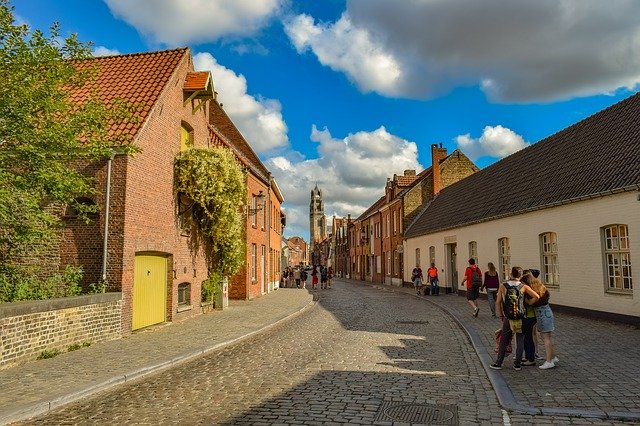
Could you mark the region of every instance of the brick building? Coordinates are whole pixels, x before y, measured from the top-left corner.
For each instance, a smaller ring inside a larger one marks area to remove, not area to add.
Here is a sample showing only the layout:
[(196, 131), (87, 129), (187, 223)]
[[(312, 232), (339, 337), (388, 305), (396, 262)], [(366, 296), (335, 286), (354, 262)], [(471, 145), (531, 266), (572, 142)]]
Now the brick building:
[[(247, 248), (257, 243), (257, 252), (265, 254), (264, 266), (255, 272), (265, 278), (258, 279), (247, 293), (250, 297), (268, 291), (270, 279), (268, 249), (281, 247), (276, 235), (281, 235), (279, 212), (282, 195), (267, 171), (248, 146), (226, 136), (214, 125), (222, 107), (217, 103), (210, 72), (194, 72), (190, 49), (183, 49), (95, 58), (80, 62), (79, 67), (93, 67), (96, 71), (96, 79), (92, 84), (74, 92), (72, 99), (81, 103), (93, 89), (107, 105), (117, 99), (139, 106), (137, 113), (138, 122), (123, 126), (115, 125), (111, 132), (127, 132), (140, 152), (133, 156), (120, 155), (115, 149), (113, 158), (81, 167), (85, 173), (94, 177), (98, 194), (95, 198), (87, 197), (86, 201), (100, 206), (100, 212), (90, 224), (81, 223), (70, 209), (65, 214), (65, 226), (61, 234), (59, 266), (70, 264), (83, 266), (87, 283), (96, 282), (104, 277), (108, 284), (108, 291), (122, 291), (122, 334), (157, 323), (179, 320), (201, 313), (201, 284), (209, 272), (203, 255), (194, 251), (178, 220), (181, 204), (174, 190), (174, 160), (179, 152), (190, 147), (205, 148), (223, 144), (234, 151), (238, 160), (247, 170), (247, 191), (249, 198), (262, 190), (269, 207), (260, 209), (257, 227), (248, 226)], [(276, 234), (266, 235), (270, 226)]]

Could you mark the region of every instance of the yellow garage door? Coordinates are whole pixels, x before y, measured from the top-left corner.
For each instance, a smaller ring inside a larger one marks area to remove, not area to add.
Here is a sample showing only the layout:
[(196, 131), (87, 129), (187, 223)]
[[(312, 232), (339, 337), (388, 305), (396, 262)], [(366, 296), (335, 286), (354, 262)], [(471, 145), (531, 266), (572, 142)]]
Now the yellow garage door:
[(136, 255), (135, 260), (133, 295), (133, 308), (132, 329), (135, 330), (155, 324), (164, 322), (166, 318), (167, 273), (167, 258), (163, 256), (146, 254), (144, 255)]

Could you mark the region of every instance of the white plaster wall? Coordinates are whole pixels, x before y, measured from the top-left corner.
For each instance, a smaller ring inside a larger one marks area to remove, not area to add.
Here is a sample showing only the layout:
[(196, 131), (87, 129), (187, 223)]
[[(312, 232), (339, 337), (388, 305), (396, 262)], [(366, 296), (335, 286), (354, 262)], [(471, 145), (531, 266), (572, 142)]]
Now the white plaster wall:
[[(433, 245), (436, 249), (436, 264), (440, 270), (447, 269), (445, 258), (445, 242), (455, 241), (457, 245), (457, 265), (459, 281), (463, 279), (464, 270), (468, 264), (469, 255), (468, 242), (477, 241), (478, 263), (484, 273), (488, 262), (493, 262), (498, 268), (498, 238), (509, 237), (510, 244), (511, 266), (541, 269), (539, 234), (554, 231), (557, 235), (560, 280), (558, 288), (550, 288), (552, 303), (562, 305), (635, 316), (640, 316), (640, 209), (639, 192), (628, 192), (529, 213), (409, 239), (405, 241), (405, 276), (409, 276), (415, 263), (415, 249), (419, 246), (421, 253), (428, 253), (428, 247)], [(628, 224), (634, 290), (633, 294), (616, 294), (607, 292), (601, 237), (601, 227), (613, 224)], [(442, 285), (447, 275), (446, 271), (440, 275)]]

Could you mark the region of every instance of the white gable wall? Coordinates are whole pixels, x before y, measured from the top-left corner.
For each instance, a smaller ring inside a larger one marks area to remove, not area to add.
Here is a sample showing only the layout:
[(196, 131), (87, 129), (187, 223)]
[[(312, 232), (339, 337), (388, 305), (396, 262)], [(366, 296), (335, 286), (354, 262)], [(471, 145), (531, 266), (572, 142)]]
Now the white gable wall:
[[(441, 286), (451, 287), (451, 283), (447, 280), (449, 269), (445, 261), (445, 243), (456, 242), (457, 256), (458, 288), (463, 278), (469, 257), (469, 242), (477, 241), (478, 264), (484, 273), (488, 262), (493, 262), (498, 269), (498, 238), (509, 237), (511, 260), (511, 266), (541, 269), (541, 251), (539, 235), (546, 232), (555, 232), (557, 236), (560, 283), (559, 287), (550, 287), (551, 303), (561, 305), (640, 317), (640, 204), (638, 192), (626, 192), (600, 198), (532, 212), (409, 239), (405, 240), (405, 277), (411, 276), (411, 270), (415, 264), (415, 249), (420, 247), (421, 253), (428, 253), (429, 246), (436, 246), (436, 265), (440, 271)], [(614, 294), (607, 291), (601, 236), (601, 227), (613, 224), (628, 224), (634, 294)], [(426, 266), (427, 259), (421, 255)]]

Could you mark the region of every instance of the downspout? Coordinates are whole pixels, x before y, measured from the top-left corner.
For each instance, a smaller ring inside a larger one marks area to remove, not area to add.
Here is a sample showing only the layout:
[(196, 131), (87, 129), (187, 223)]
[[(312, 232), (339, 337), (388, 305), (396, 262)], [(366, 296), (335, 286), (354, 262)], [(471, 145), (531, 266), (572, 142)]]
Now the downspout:
[(105, 206), (105, 214), (104, 231), (103, 248), (102, 271), (101, 275), (103, 283), (106, 283), (107, 277), (107, 268), (108, 246), (108, 237), (109, 225), (110, 209), (109, 211), (110, 203), (110, 195), (111, 177), (112, 161), (115, 157), (115, 153), (116, 152), (112, 151), (110, 156), (107, 160), (107, 174), (106, 183)]
[(267, 254), (268, 258), (267, 262), (268, 266), (268, 289), (272, 290), (274, 283), (271, 278), (273, 265), (271, 263), (271, 242), (270, 238), (271, 234), (272, 218), (270, 200), (271, 202), (271, 190), (272, 176), (269, 171), (268, 178), (267, 199), (265, 202), (265, 209), (269, 208), (268, 209), (268, 217), (267, 236)]

